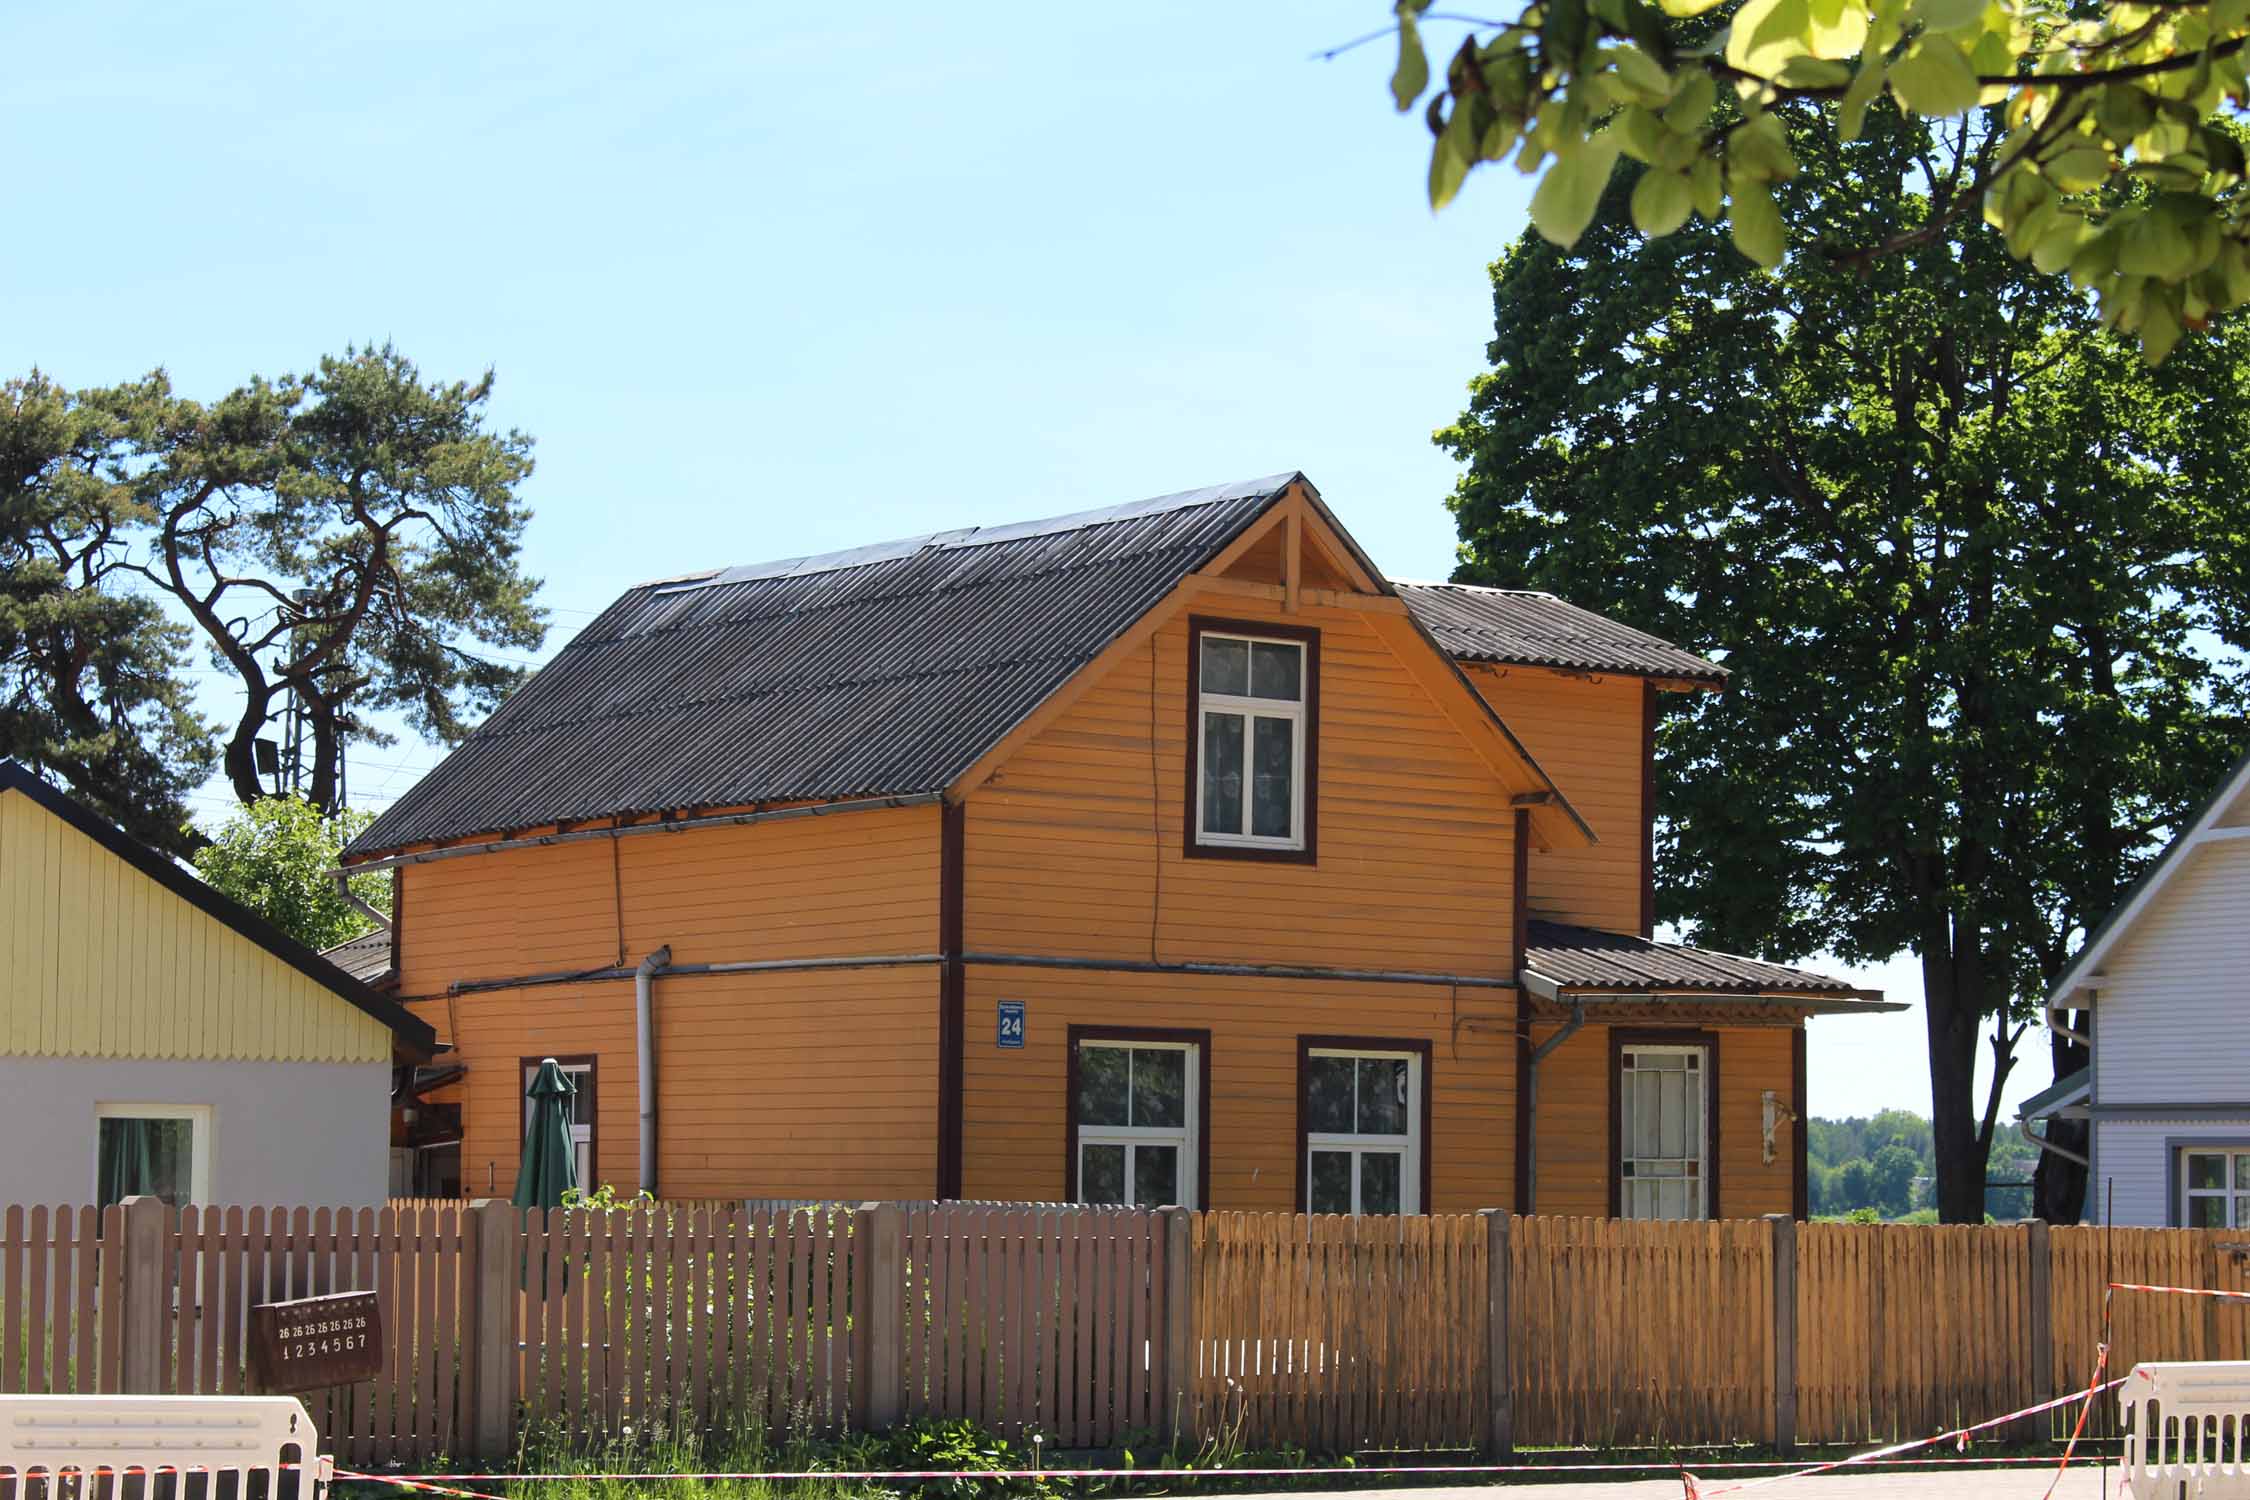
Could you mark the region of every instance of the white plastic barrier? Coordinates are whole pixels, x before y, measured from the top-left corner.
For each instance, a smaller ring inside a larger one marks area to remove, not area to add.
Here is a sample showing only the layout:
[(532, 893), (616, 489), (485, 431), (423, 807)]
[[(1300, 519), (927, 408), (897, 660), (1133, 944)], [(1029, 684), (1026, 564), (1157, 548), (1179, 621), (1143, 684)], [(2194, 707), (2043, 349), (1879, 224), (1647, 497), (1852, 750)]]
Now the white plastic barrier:
[(2125, 1434), (2122, 1493), (2144, 1500), (2250, 1500), (2250, 1362), (2157, 1362), (2137, 1365), (2119, 1388)]
[[(81, 1496), (132, 1494), (280, 1499), (293, 1492), (298, 1500), (325, 1500), (333, 1475), (332, 1459), (319, 1453), (319, 1438), (305, 1409), (295, 1397), (105, 1396), (0, 1395), (0, 1495), (25, 1496), (22, 1479), (96, 1473), (211, 1473), (208, 1485), (136, 1483), (129, 1489), (80, 1481), (69, 1492)], [(252, 1475), (265, 1474), (262, 1486), (253, 1486)], [(51, 1497), (62, 1487), (48, 1486)]]

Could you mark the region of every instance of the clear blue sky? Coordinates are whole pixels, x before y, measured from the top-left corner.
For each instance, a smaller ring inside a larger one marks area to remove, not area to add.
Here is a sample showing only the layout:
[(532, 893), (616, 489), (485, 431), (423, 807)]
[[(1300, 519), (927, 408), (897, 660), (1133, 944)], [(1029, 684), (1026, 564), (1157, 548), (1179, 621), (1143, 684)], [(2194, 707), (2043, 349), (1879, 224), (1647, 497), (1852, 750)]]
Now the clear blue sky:
[[(1395, 576), (1442, 577), (1452, 568), (1451, 463), (1427, 438), (1457, 412), (1491, 331), (1487, 264), (1525, 226), (1526, 189), (1512, 171), (1488, 171), (1440, 218), (1426, 209), (1424, 127), (1389, 110), (1383, 44), (1323, 64), (1309, 54), (1383, 23), (1383, 0), (1280, 5), (1067, 7), (711, 6), (17, 7), (0, 19), (12, 231), (0, 241), (0, 369), (91, 385), (166, 366), (184, 392), (215, 396), (250, 374), (300, 368), (352, 341), (392, 339), (433, 377), (498, 370), (495, 417), (538, 438), (530, 551), (562, 640), (625, 585), (648, 576), (1062, 511), (1291, 468), (1305, 470), (1376, 559)], [(1813, 1027), (1812, 1096), (1824, 1115), (1928, 1104), (1918, 1014)], [(405, 744), (358, 758), (355, 802), (393, 798), (437, 752)], [(1919, 995), (1904, 969), (1881, 976), (1901, 999)], [(2029, 1061), (2021, 1093), (2046, 1082), (2044, 1052)]]

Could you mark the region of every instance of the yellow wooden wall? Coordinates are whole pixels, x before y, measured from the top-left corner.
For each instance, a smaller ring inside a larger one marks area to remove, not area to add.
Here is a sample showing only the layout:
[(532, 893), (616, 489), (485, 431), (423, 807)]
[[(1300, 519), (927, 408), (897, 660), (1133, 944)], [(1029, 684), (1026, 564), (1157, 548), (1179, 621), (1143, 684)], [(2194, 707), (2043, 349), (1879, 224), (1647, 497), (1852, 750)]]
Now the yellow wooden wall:
[[(520, 1139), (521, 1057), (549, 1054), (597, 1054), (597, 1174), (625, 1190), (637, 1183), (638, 1128), (632, 983), (622, 980), (444, 995), (449, 983), (626, 964), (667, 943), (677, 964), (811, 957), (928, 955), (938, 951), (939, 811), (933, 806), (577, 843), (407, 867), (402, 888), (401, 992), (465, 1063), (463, 1173), (468, 1192), (511, 1187)], [(659, 978), (660, 1188), (666, 1196), (927, 1196), (935, 1182), (937, 966)]]
[(1013, 755), (965, 807), (965, 919), (968, 950), (1137, 960), (1295, 964), (1512, 977), (1512, 815), (1506, 790), (1359, 614), (1329, 607), (1285, 615), (1256, 601), (1227, 597), (1202, 613), (1315, 627), (1321, 631), (1316, 865), (1182, 857), (1189, 623), (1183, 612), (1103, 676), (1063, 715)]
[(0, 1052), (10, 1055), (355, 1062), (388, 1062), (394, 1045), (390, 1028), (148, 876), (19, 792), (0, 793)]
[[(1208, 1206), (1222, 1209), (1291, 1211), (1295, 1205), (1298, 1036), (1351, 1035), (1430, 1040), (1432, 1044), (1431, 1207), (1441, 1213), (1511, 1205), (1514, 1168), (1514, 994), (1414, 984), (1373, 984), (971, 966), (967, 976), (964, 1075), (964, 1196), (979, 1199), (1055, 1201), (1065, 1189), (1067, 1032), (1071, 1024), (1210, 1029), (1212, 1033)], [(1026, 1003), (1026, 1037), (1021, 1050), (995, 1046), (997, 1002), (1004, 999)]]
[(1596, 832), (1598, 845), (1531, 852), (1529, 859), (1529, 905), (1534, 915), (1614, 931), (1639, 932), (1641, 921), (1643, 807), (1643, 685), (1639, 678), (1622, 676), (1578, 677), (1531, 667), (1471, 665), (1464, 668), (1474, 684)]
[[(1540, 1064), (1538, 1087), (1535, 1208), (1542, 1214), (1606, 1216), (1609, 1212), (1609, 1156), (1613, 1085), (1609, 1026), (1589, 1023)], [(1775, 1161), (1762, 1162), (1762, 1091), (1775, 1090), (1785, 1105), (1794, 1098), (1792, 1026), (1784, 1025), (1687, 1027), (1714, 1032), (1719, 1042), (1719, 1197), (1715, 1217), (1736, 1218), (1793, 1211), (1793, 1125), (1777, 1131)], [(1552, 1036), (1559, 1026), (1542, 1023), (1534, 1027), (1535, 1044)], [(1662, 1025), (1636, 1021), (1628, 1029), (1656, 1032)]]

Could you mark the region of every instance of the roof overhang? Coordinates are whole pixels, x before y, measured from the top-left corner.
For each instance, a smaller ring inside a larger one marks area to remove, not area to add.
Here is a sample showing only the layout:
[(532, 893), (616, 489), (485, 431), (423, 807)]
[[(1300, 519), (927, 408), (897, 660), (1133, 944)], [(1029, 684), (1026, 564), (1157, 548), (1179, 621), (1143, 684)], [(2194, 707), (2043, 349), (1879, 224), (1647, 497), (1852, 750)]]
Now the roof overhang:
[(1518, 974), (1524, 985), (1536, 998), (1563, 1005), (1629, 1005), (1659, 1003), (1696, 1003), (1796, 1010), (1809, 1014), (1834, 1015), (1901, 1011), (1909, 1008), (1906, 1003), (1886, 1000), (1881, 991), (1851, 988), (1820, 991), (1785, 989), (1735, 989), (1712, 987), (1576, 985), (1564, 983), (1527, 965)]
[(2087, 1112), (2085, 1106), (2091, 1094), (2092, 1081), (2090, 1067), (2081, 1069), (2058, 1080), (2048, 1088), (2023, 1100), (2018, 1106), (2018, 1116), (2022, 1121), (2056, 1117), (2083, 1118)]

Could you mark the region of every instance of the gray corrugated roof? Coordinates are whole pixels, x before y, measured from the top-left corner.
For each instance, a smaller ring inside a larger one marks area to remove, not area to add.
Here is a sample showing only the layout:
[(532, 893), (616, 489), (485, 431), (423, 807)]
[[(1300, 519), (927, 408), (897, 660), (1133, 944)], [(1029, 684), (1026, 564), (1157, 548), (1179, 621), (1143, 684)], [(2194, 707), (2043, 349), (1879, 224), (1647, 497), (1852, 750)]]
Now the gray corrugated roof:
[(392, 933), (386, 929), (377, 929), (322, 951), (321, 956), (364, 983), (378, 985), (390, 978), (392, 969)]
[(2056, 1080), (2050, 1087), (2020, 1101), (2018, 1108), (2018, 1118), (2032, 1120), (2079, 1100), (2091, 1091), (2091, 1069), (2087, 1066)]
[(1300, 475), (1283, 474), (1038, 522), (936, 533), (852, 551), (723, 570), (633, 588), (581, 632), (469, 738), (349, 844), (349, 854), (605, 816), (933, 791), (950, 784), (1060, 685), (1244, 529)]
[(1834, 997), (1864, 994), (1848, 983), (1807, 970), (1681, 945), (1658, 943), (1641, 937), (1534, 919), (1529, 923), (1523, 967), (1562, 988), (1639, 993), (1709, 992), (1712, 996), (1788, 993)]
[(1678, 678), (1724, 685), (1727, 669), (1661, 639), (1543, 592), (1498, 589), (1454, 583), (1400, 583), (1395, 585), (1416, 618), (1455, 660), (1522, 664)]

